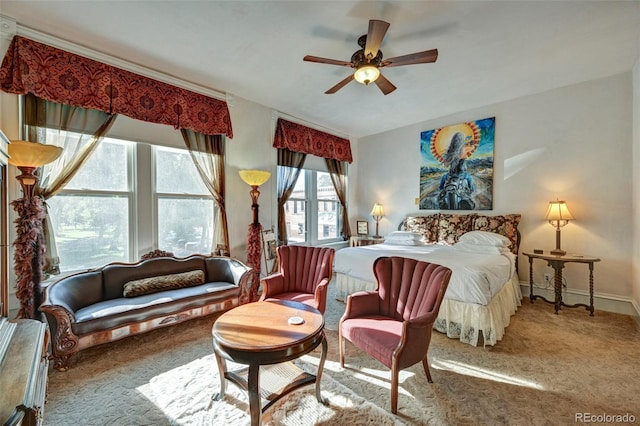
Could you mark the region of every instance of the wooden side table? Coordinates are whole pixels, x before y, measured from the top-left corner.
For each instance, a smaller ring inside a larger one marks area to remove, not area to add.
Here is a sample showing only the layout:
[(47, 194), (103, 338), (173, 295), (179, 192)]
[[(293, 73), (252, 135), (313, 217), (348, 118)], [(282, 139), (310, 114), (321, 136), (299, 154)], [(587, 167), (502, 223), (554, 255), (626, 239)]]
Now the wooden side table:
[(350, 239), (350, 247), (366, 246), (368, 245), (379, 244), (384, 242), (384, 238), (376, 238), (368, 236), (352, 236)]
[[(594, 303), (593, 294), (594, 284), (593, 277), (594, 263), (601, 259), (588, 256), (578, 255), (552, 255), (548, 253), (522, 253), (529, 258), (530, 298), (532, 304), (537, 297), (548, 303), (554, 304), (556, 315), (562, 306), (571, 308), (583, 306), (590, 312), (590, 316), (594, 316)], [(585, 304), (579, 304), (569, 305), (564, 303), (562, 299), (562, 270), (566, 263), (578, 263), (587, 264), (589, 268), (589, 285), (590, 301), (589, 305)], [(542, 296), (533, 294), (533, 260), (538, 259), (547, 261), (547, 264), (554, 269), (554, 278), (555, 300), (551, 301)]]
[[(326, 404), (326, 400), (321, 396), (320, 383), (327, 354), (327, 342), (324, 331), (324, 316), (316, 309), (299, 302), (289, 301), (260, 301), (239, 306), (224, 313), (213, 324), (212, 331), (214, 352), (220, 374), (220, 391), (212, 397), (215, 401), (224, 398), (228, 379), (243, 389), (248, 391), (251, 426), (260, 426), (262, 413), (287, 394), (301, 387), (315, 382), (316, 399), (321, 403)], [(304, 372), (291, 363), (279, 366), (268, 375), (273, 378), (261, 384), (260, 371), (263, 366), (286, 363), (312, 351), (319, 346), (323, 347), (316, 375)], [(226, 360), (247, 365), (247, 368), (235, 371), (228, 371)], [(268, 401), (263, 407), (262, 398)]]

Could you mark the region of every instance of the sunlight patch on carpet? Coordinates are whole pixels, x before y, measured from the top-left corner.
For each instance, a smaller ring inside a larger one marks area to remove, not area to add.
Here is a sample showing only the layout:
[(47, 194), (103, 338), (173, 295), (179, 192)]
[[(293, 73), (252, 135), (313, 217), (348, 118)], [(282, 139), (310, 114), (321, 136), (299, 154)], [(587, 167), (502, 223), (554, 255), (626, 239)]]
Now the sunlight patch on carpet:
[[(137, 391), (162, 411), (172, 425), (194, 425), (211, 424), (244, 425), (250, 421), (247, 393), (232, 383), (227, 381), (225, 397), (219, 401), (212, 400), (212, 396), (219, 391), (220, 381), (214, 355), (208, 355), (153, 377), (146, 384), (136, 387)], [(325, 370), (322, 376), (321, 385), (322, 396), (327, 400), (328, 404), (324, 405), (318, 402), (315, 396), (315, 385), (305, 386), (277, 402), (263, 414), (263, 424), (272, 425), (350, 424), (403, 425), (387, 412), (374, 405), (328, 376)], [(306, 371), (315, 372), (316, 366), (298, 360), (297, 364)], [(228, 362), (229, 369), (233, 370), (243, 365)]]
[(499, 382), (541, 390), (545, 390), (544, 386), (541, 385), (532, 381), (493, 371), (483, 368), (460, 362), (444, 360), (434, 360), (431, 365), (436, 369), (447, 370), (456, 373)]

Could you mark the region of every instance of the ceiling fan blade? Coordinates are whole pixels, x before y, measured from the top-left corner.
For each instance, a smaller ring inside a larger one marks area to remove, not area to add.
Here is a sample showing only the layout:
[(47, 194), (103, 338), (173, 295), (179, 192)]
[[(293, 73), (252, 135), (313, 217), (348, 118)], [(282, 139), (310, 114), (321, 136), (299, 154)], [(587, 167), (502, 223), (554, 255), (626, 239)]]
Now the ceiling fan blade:
[(416, 64), (427, 63), (431, 63), (436, 61), (438, 56), (438, 49), (433, 49), (431, 50), (425, 51), (396, 57), (383, 60), (379, 67), (391, 67), (396, 66)]
[(386, 79), (381, 73), (378, 78), (375, 80), (375, 84), (380, 88), (384, 95), (387, 95), (397, 89), (396, 88), (388, 79)]
[(380, 46), (390, 24), (384, 21), (378, 20), (370, 20), (369, 25), (364, 52), (366, 58), (370, 59), (374, 58), (377, 54), (380, 48)]
[(327, 94), (333, 94), (335, 93), (343, 87), (354, 79), (353, 74), (350, 74), (350, 75), (331, 88), (324, 93)]
[(331, 59), (314, 56), (308, 55), (303, 58), (304, 61), (320, 63), (335, 65), (353, 67), (353, 64), (350, 62)]

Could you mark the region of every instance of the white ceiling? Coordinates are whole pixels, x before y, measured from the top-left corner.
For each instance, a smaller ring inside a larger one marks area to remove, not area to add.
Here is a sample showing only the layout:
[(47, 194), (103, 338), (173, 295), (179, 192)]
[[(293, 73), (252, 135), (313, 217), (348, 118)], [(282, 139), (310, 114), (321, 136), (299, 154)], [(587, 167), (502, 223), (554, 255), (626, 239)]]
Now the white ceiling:
[[(193, 83), (244, 98), (351, 137), (361, 137), (477, 107), (580, 82), (629, 71), (639, 56), (640, 34), (640, 1), (403, 1), (202, 1), (18, 1), (0, 0), (0, 13), (15, 19), (18, 24)], [(368, 87), (352, 82), (332, 96), (323, 93), (350, 73), (350, 68), (301, 61), (306, 54), (348, 61), (358, 47), (357, 38), (367, 32), (369, 19), (383, 19), (391, 24), (381, 48), (386, 58), (436, 48), (440, 51), (437, 63), (383, 69), (383, 73), (398, 89), (385, 97), (374, 84)]]

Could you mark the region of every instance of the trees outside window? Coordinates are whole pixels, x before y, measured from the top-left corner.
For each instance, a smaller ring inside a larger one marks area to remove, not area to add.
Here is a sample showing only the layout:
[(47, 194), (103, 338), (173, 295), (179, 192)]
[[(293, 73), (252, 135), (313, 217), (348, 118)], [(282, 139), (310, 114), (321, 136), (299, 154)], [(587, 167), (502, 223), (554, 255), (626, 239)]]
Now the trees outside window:
[[(156, 201), (158, 221), (157, 232), (159, 249), (170, 252), (179, 257), (184, 257), (194, 253), (210, 253), (213, 235), (214, 207), (213, 200), (196, 169), (190, 156), (186, 150), (173, 149), (161, 147), (154, 147), (155, 165)], [(180, 175), (180, 179), (175, 178)]]
[(131, 262), (139, 260), (139, 251), (149, 251), (154, 248), (172, 252), (180, 258), (193, 253), (210, 253), (214, 226), (214, 203), (211, 196), (204, 186), (187, 150), (167, 148), (109, 138), (105, 138), (70, 182), (59, 193), (47, 200), (48, 207), (56, 238), (61, 272), (68, 272), (98, 267), (114, 261)]
[(133, 190), (131, 174), (132, 157), (134, 145), (128, 142), (105, 139), (62, 191), (47, 201), (48, 209), (56, 239), (61, 272), (93, 268), (115, 261), (129, 261), (131, 257), (130, 220), (133, 197)]

